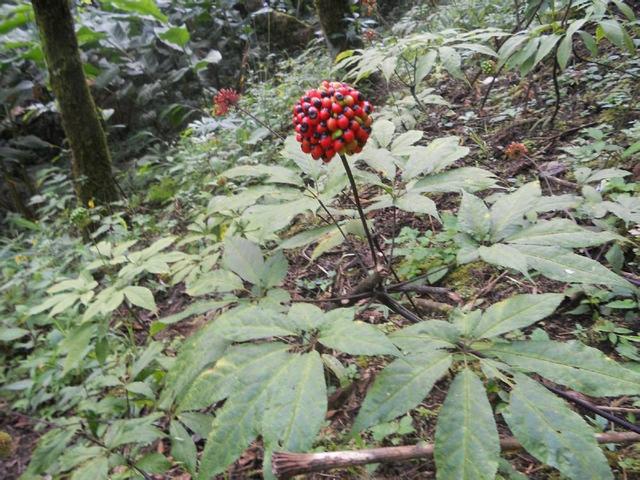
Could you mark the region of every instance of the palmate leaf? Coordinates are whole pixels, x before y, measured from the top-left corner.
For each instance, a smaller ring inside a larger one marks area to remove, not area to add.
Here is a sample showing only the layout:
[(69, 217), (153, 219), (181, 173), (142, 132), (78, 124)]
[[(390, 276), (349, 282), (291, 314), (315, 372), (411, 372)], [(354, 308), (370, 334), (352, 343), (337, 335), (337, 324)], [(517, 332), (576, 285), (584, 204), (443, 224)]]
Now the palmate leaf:
[(448, 371), (452, 361), (452, 355), (445, 350), (433, 350), (412, 354), (396, 359), (381, 371), (370, 389), (354, 422), (353, 431), (358, 432), (377, 424), (391, 420), (415, 407), (426, 397), (436, 381)]
[(497, 358), (510, 365), (525, 371), (534, 372), (557, 383), (564, 385), (586, 394), (598, 397), (640, 394), (640, 373), (622, 367), (599, 350), (587, 346), (577, 341), (564, 342), (546, 341), (516, 341), (508, 344), (496, 344), (484, 352)]
[(515, 374), (516, 385), (511, 392), (509, 405), (503, 415), (512, 432), (528, 452), (543, 462), (558, 469), (563, 475), (576, 480), (605, 480), (614, 478), (606, 458), (597, 443), (592, 429), (578, 414), (569, 409), (565, 403), (536, 382), (521, 374)]
[(472, 338), (490, 338), (515, 329), (526, 327), (552, 314), (564, 298), (564, 294), (555, 294), (551, 293), (538, 295), (528, 294), (516, 295), (498, 303), (494, 304), (485, 311), (471, 334)]
[(295, 358), (284, 351), (279, 354), (267, 357), (261, 363), (260, 368), (252, 369), (241, 381), (233, 395), (229, 397), (223, 407), (219, 409), (212, 423), (212, 427), (208, 437), (202, 457), (198, 476), (198, 480), (209, 480), (227, 468), (258, 435), (260, 422), (271, 388), (277, 387), (280, 382), (285, 382), (289, 364)]
[(499, 437), (492, 410), (486, 395), (483, 383), (470, 369), (466, 368), (459, 373), (451, 384), (445, 400), (439, 413), (436, 427), (434, 456), (437, 469), (436, 479), (477, 480), (493, 480), (497, 471), (500, 452)]

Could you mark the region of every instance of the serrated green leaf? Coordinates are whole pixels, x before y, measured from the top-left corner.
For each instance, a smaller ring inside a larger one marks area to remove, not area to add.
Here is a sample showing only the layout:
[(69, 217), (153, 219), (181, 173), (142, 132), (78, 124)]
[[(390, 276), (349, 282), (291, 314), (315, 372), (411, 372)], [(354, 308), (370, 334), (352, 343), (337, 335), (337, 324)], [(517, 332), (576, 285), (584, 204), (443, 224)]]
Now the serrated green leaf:
[(135, 286), (128, 286), (123, 289), (124, 295), (132, 304), (151, 311), (155, 311), (157, 307), (152, 293), (149, 289), (145, 287)]
[(25, 336), (29, 334), (28, 330), (20, 328), (2, 328), (0, 331), (0, 342), (12, 342)]
[(172, 27), (163, 32), (159, 33), (158, 37), (174, 48), (176, 48), (182, 52), (183, 47), (188, 43), (190, 39), (190, 35), (187, 27), (183, 25), (183, 26)]
[(503, 415), (512, 432), (528, 452), (543, 462), (556, 468), (569, 478), (577, 480), (605, 480), (614, 478), (610, 469), (606, 458), (597, 443), (593, 431), (579, 415), (568, 408), (566, 404), (543, 387), (524, 375), (519, 374), (515, 376), (516, 384), (511, 392), (509, 405)]
[(525, 371), (534, 372), (555, 382), (596, 397), (640, 394), (640, 373), (624, 368), (599, 350), (575, 341), (564, 342), (546, 341), (540, 341), (518, 341), (507, 344), (493, 345), (486, 353), (496, 356), (504, 362)]
[(108, 0), (113, 6), (124, 11), (136, 13), (153, 17), (161, 22), (166, 23), (168, 19), (160, 10), (157, 6), (154, 0)]
[(426, 397), (436, 381), (442, 377), (448, 370), (452, 361), (451, 354), (443, 350), (434, 349), (398, 358), (391, 363), (378, 374), (374, 383), (368, 392), (353, 425), (353, 432), (359, 432), (373, 425), (391, 420), (415, 407)]
[(109, 426), (103, 440), (106, 446), (110, 449), (123, 445), (133, 443), (142, 445), (149, 444), (158, 439), (164, 437), (163, 432), (152, 424), (161, 418), (163, 413), (157, 412), (144, 417), (129, 419), (122, 419), (113, 421)]
[(198, 480), (209, 480), (229, 466), (246, 448), (256, 437), (259, 433), (263, 412), (272, 389), (279, 387), (280, 383), (286, 381), (284, 376), (289, 370), (289, 363), (294, 361), (295, 356), (282, 351), (280, 356), (272, 356), (259, 367), (248, 372), (247, 376), (241, 379), (241, 385), (218, 411), (212, 423), (212, 427), (203, 452), (198, 476)]
[(509, 243), (533, 245), (552, 246), (570, 248), (582, 248), (599, 245), (614, 240), (619, 240), (621, 237), (611, 232), (589, 230), (580, 226), (571, 220), (558, 218), (547, 221), (543, 220), (508, 237), (505, 241)]
[(453, 136), (434, 139), (425, 147), (415, 147), (411, 155), (405, 165), (402, 175), (405, 181), (411, 180), (424, 173), (437, 173), (441, 171), (469, 153), (469, 148), (460, 145), (460, 138)]
[(261, 281), (261, 285), (266, 289), (281, 285), (287, 273), (289, 265), (287, 260), (281, 250), (279, 250), (268, 258), (264, 265)]
[(525, 276), (528, 276), (528, 266), (526, 257), (518, 250), (506, 244), (497, 243), (488, 247), (484, 246), (480, 246), (477, 251), (480, 258), (486, 262), (491, 264), (513, 269), (521, 273)]
[(221, 315), (215, 322), (218, 336), (225, 338), (229, 341), (239, 342), (271, 337), (295, 335), (296, 333), (295, 328), (287, 323), (285, 316), (278, 312), (256, 306), (243, 306), (228, 311)]
[(194, 297), (215, 293), (223, 293), (236, 291), (244, 288), (241, 278), (234, 273), (224, 269), (220, 269), (204, 273), (194, 280), (187, 282), (187, 288), (186, 293), (191, 296)]
[(64, 428), (53, 429), (46, 433), (40, 438), (36, 447), (32, 453), (26, 473), (35, 474), (45, 473), (50, 466), (54, 464), (62, 454), (75, 435), (78, 426)]
[(224, 253), (222, 259), (223, 265), (228, 269), (240, 276), (243, 279), (255, 285), (259, 284), (261, 279), (264, 268), (264, 262), (261, 250), (258, 245), (251, 241), (240, 237), (226, 236), (224, 244)]
[(419, 213), (429, 215), (440, 221), (440, 217), (438, 213), (436, 205), (433, 200), (419, 193), (407, 192), (396, 200), (395, 206), (400, 209), (407, 212)]
[(192, 474), (195, 474), (197, 461), (197, 451), (196, 446), (191, 436), (178, 420), (172, 420), (170, 427), (171, 449), (171, 456), (178, 462), (184, 465), (187, 471)]
[(294, 303), (289, 310), (288, 315), (288, 322), (303, 331), (309, 331), (318, 328), (324, 324), (326, 320), (323, 311), (318, 307), (312, 304), (300, 302), (302, 303)]
[(436, 479), (479, 480), (494, 480), (497, 471), (500, 454), (500, 443), (492, 409), (487, 398), (483, 383), (470, 369), (464, 368), (453, 381), (438, 415), (435, 437), (434, 457), (437, 469)]
[(88, 479), (95, 480), (108, 480), (109, 472), (109, 463), (107, 457), (100, 455), (74, 469), (70, 480), (84, 480)]
[(435, 193), (458, 192), (465, 190), (469, 192), (474, 192), (486, 189), (492, 187), (496, 182), (494, 174), (486, 170), (474, 167), (462, 167), (449, 171), (430, 175), (417, 181), (409, 188), (415, 192), (430, 192)]
[(614, 273), (595, 260), (556, 247), (525, 245), (517, 245), (512, 245), (526, 256), (528, 266), (538, 271), (550, 279), (568, 283), (593, 284), (635, 290), (635, 287), (623, 278)]
[(322, 362), (319, 355), (315, 350), (301, 355), (293, 355), (292, 359), (288, 364), (286, 374), (282, 377), (286, 380), (276, 388), (269, 399), (269, 404), (264, 413), (262, 424), (262, 433), (267, 449), (280, 448), (287, 451), (304, 451), (310, 448), (324, 420), (327, 409), (327, 395)]
[(550, 294), (528, 294), (516, 295), (493, 305), (484, 311), (479, 322), (471, 334), (473, 338), (490, 338), (512, 330), (526, 327), (552, 314), (564, 298), (563, 294), (548, 293)]
[(328, 347), (353, 355), (398, 355), (399, 351), (384, 334), (374, 326), (363, 322), (356, 321), (346, 318), (342, 318), (335, 321), (327, 322), (320, 327), (320, 333), (318, 337), (319, 342)]
[(502, 195), (492, 206), (490, 210), (492, 227), (491, 230), (493, 240), (498, 241), (512, 234), (519, 229), (519, 227), (523, 221), (523, 216), (534, 207), (541, 195), (539, 182), (535, 181), (524, 185), (514, 192), (509, 194)]
[(150, 399), (154, 399), (155, 395), (153, 391), (150, 386), (143, 382), (133, 382), (125, 386), (126, 390), (131, 393), (145, 397)]
[(234, 300), (206, 300), (193, 303), (180, 312), (159, 319), (158, 321), (166, 325), (173, 324), (195, 315), (198, 315), (223, 308), (231, 303)]
[(186, 392), (188, 387), (206, 366), (212, 363), (222, 356), (231, 342), (219, 335), (216, 323), (211, 322), (193, 335), (183, 344), (173, 364), (167, 373), (165, 381), (165, 387), (161, 395), (159, 403), (161, 408), (168, 409), (176, 398), (178, 402)]
[(440, 320), (430, 320), (417, 323), (393, 332), (388, 338), (405, 353), (416, 353), (422, 351), (429, 351), (439, 348), (453, 348), (460, 337), (460, 333), (454, 325), (448, 322)]
[(151, 341), (143, 353), (138, 357), (134, 363), (131, 368), (131, 378), (135, 379), (138, 375), (144, 369), (160, 355), (164, 347), (162, 343)]
[(491, 216), (489, 210), (481, 199), (463, 190), (462, 197), (458, 213), (458, 223), (460, 228), (463, 232), (467, 233), (479, 241), (483, 240), (488, 234), (491, 228)]
[(93, 323), (85, 323), (72, 330), (60, 343), (59, 349), (67, 355), (63, 363), (63, 369), (61, 375), (64, 375), (72, 369), (78, 366), (84, 357), (90, 342), (97, 330), (97, 325)]
[(208, 407), (226, 398), (235, 391), (246, 373), (261, 366), (263, 362), (270, 362), (270, 357), (282, 358), (282, 353), (287, 351), (289, 345), (279, 342), (268, 342), (270, 343), (236, 345), (229, 348), (222, 358), (218, 359), (212, 367), (205, 370), (196, 378), (180, 402), (179, 411), (196, 410)]
[(136, 463), (136, 467), (143, 471), (147, 473), (156, 474), (162, 474), (172, 467), (172, 462), (167, 459), (163, 454), (156, 452), (152, 452), (145, 455), (139, 460)]
[(371, 134), (381, 148), (385, 148), (390, 144), (393, 134), (395, 131), (395, 125), (391, 121), (383, 119), (373, 123), (372, 130)]

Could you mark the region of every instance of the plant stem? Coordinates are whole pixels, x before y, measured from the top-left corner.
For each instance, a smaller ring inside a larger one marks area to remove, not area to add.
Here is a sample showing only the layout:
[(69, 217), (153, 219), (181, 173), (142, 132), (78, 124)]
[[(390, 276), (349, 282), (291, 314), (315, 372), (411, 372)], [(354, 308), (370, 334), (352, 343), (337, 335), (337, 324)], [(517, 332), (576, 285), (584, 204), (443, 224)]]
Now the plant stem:
[[(414, 459), (432, 458), (434, 453), (434, 444), (419, 444), (407, 446), (388, 447), (347, 451), (326, 452), (305, 454), (306, 453), (275, 452), (272, 456), (272, 471), (277, 478), (289, 478), (295, 475), (314, 472), (319, 472), (337, 468), (343, 468), (374, 463), (403, 461)], [(613, 432), (594, 435), (596, 440), (600, 444), (614, 443), (619, 444), (628, 444), (640, 442), (640, 435), (632, 432)], [(518, 440), (512, 437), (505, 437), (500, 440), (501, 451), (522, 451), (523, 447)]]
[(369, 230), (365, 215), (362, 208), (360, 201), (356, 184), (351, 170), (346, 157), (344, 154), (339, 154), (348, 177), (353, 194), (355, 202), (369, 245), (373, 262), (374, 268), (378, 266), (377, 261), (376, 251), (372, 235)]
[(279, 138), (284, 141), (285, 139), (284, 135), (276, 131), (271, 127), (248, 111), (236, 104), (235, 107), (237, 110), (246, 115), (252, 119), (257, 123), (268, 130), (273, 134)]

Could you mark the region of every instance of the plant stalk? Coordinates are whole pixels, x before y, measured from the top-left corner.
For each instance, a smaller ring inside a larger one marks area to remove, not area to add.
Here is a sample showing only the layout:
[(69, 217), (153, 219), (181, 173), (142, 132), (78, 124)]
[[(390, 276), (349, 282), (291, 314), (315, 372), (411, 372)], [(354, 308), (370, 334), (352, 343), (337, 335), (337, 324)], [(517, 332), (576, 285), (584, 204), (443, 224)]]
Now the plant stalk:
[(348, 177), (356, 205), (368, 242), (373, 262), (374, 268), (378, 267), (375, 245), (367, 223), (366, 218), (361, 205), (357, 188), (354, 178), (346, 157), (343, 153), (339, 155)]
[[(416, 459), (432, 458), (434, 453), (434, 444), (421, 443), (416, 445), (393, 447), (388, 447), (350, 451), (345, 451), (314, 453), (303, 453), (275, 452), (272, 456), (272, 471), (277, 478), (284, 479), (289, 478), (295, 475), (324, 471), (337, 468), (343, 468), (374, 463), (402, 461)], [(597, 442), (601, 444), (628, 444), (640, 442), (640, 434), (629, 432), (612, 432), (595, 435)], [(513, 437), (505, 437), (500, 440), (501, 451), (516, 451), (523, 450), (521, 443)]]

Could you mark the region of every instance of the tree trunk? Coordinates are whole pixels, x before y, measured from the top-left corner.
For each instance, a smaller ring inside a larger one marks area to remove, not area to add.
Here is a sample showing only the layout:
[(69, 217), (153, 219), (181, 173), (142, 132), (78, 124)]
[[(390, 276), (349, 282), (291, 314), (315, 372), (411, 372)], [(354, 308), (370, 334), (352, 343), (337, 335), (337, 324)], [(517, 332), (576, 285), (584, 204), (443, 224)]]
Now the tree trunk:
[(334, 58), (341, 52), (349, 49), (362, 47), (362, 41), (356, 35), (348, 36), (348, 30), (349, 24), (347, 19), (351, 14), (350, 4), (349, 0), (315, 0), (317, 14), (321, 24), (323, 33), (327, 42), (331, 56)]
[(49, 72), (51, 87), (59, 105), (63, 125), (72, 153), (72, 168), (76, 193), (83, 207), (91, 200), (98, 204), (103, 204), (118, 199), (118, 193), (111, 169), (111, 159), (104, 131), (85, 77), (77, 41), (69, 0), (32, 0), (33, 7)]

